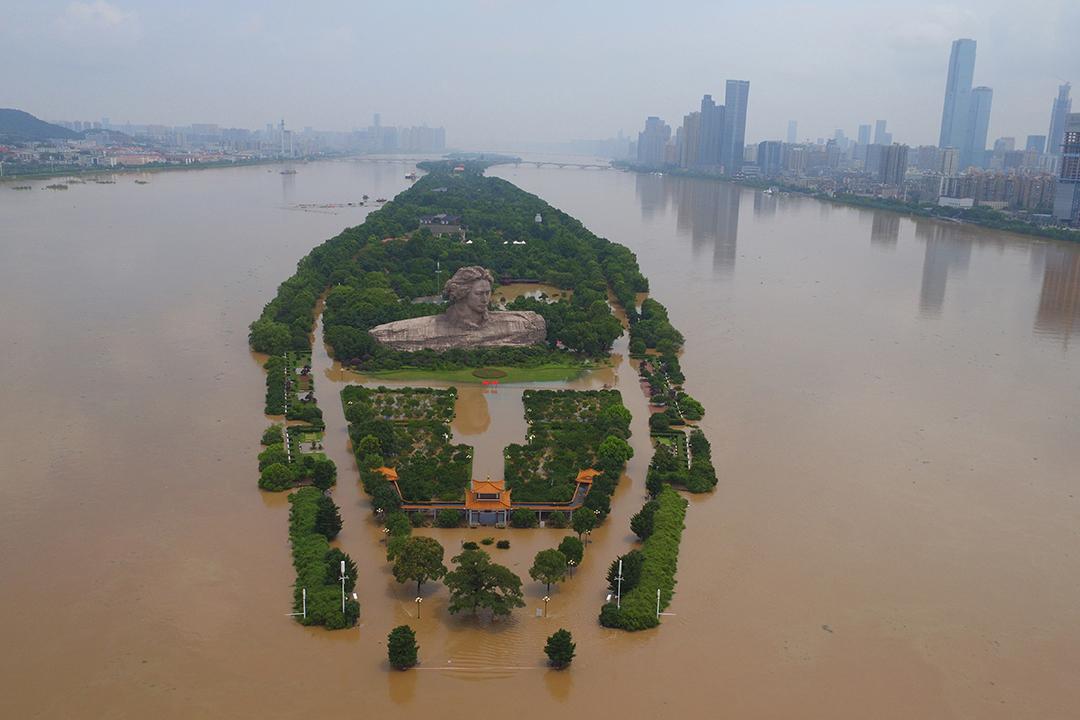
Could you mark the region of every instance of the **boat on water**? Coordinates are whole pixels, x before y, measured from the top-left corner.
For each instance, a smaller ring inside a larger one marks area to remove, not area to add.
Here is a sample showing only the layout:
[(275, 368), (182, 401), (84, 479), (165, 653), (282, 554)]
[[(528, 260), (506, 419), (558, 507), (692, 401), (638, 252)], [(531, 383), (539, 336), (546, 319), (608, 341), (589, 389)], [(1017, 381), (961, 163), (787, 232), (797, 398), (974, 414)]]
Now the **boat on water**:
[(297, 170), (289, 168), (291, 169), (282, 170), (279, 174), (286, 175), (293, 175), (297, 174)]
[(387, 199), (385, 198), (377, 198), (375, 202), (379, 203), (383, 203), (387, 202)]
[(416, 180), (418, 175), (414, 172), (410, 172), (403, 177), (408, 180)]

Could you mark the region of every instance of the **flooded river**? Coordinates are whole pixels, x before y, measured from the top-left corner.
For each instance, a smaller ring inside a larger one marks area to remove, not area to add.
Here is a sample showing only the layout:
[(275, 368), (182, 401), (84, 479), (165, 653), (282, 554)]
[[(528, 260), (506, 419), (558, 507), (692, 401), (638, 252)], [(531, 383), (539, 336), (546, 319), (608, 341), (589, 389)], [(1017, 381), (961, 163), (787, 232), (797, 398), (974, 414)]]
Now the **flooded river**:
[[(632, 545), (626, 521), (642, 502), (647, 446), (644, 400), (620, 339), (614, 367), (578, 380), (577, 387), (617, 386), (633, 412), (636, 456), (576, 576), (553, 591), (547, 618), (538, 617), (544, 588), (526, 578), (535, 551), (555, 545), (566, 530), (430, 530), (452, 553), (465, 539), (509, 538), (512, 549), (490, 552), (524, 578), (528, 606), (492, 626), (446, 615), (446, 589), (429, 583), (418, 620), (412, 588), (394, 583), (355, 472), (337, 391), (356, 378), (336, 367), (316, 342), (316, 387), (329, 425), (324, 446), (340, 468), (335, 496), (346, 524), (338, 542), (359, 564), (360, 626), (340, 633), (300, 627), (289, 618), (293, 575), (287, 541), (287, 501), (254, 488), (264, 386), (258, 357), (247, 351), (246, 326), (305, 252), (368, 212), (345, 203), (399, 193), (409, 166), (339, 162), (298, 166), (295, 176), (267, 167), (154, 174), (145, 186), (119, 175), (114, 185), (74, 184), (66, 191), (0, 189), (0, 371), (0, 578), (0, 717), (295, 717), (301, 714), (467, 717), (506, 711), (523, 718), (609, 713), (624, 717), (1043, 718), (1076, 716), (1080, 696), (1080, 247), (680, 178), (523, 166), (492, 170), (631, 248), (688, 343), (682, 362), (689, 392), (702, 400), (720, 482), (716, 493), (691, 499), (671, 617), (657, 630), (631, 635), (597, 626), (607, 562)], [(453, 437), (476, 448), (476, 474), (497, 473), (502, 446), (525, 439), (519, 386), (461, 389)], [(385, 633), (405, 621), (416, 627), (422, 664), (412, 673), (388, 671)], [(570, 671), (557, 674), (543, 667), (543, 639), (560, 626), (572, 630), (579, 652)]]

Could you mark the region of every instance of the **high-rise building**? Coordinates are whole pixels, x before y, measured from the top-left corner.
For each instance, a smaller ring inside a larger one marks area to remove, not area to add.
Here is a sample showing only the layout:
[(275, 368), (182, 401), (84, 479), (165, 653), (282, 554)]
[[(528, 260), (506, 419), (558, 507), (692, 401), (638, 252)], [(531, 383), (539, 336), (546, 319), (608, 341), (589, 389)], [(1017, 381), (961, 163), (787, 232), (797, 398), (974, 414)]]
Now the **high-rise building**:
[(915, 150), (915, 154), (914, 166), (918, 169), (925, 172), (939, 172), (941, 163), (940, 156), (940, 151), (936, 146), (930, 145), (918, 146)]
[(949, 148), (944, 148), (940, 150), (940, 170), (941, 174), (947, 177), (958, 175), (960, 169), (959, 164), (959, 148)]
[(797, 128), (798, 124), (796, 120), (789, 120), (787, 128), (787, 142), (794, 145), (797, 141)]
[(725, 106), (717, 106), (710, 95), (704, 95), (700, 106), (700, 131), (699, 152), (697, 163), (701, 168), (718, 168), (721, 163), (720, 157), (724, 126)]
[(1038, 154), (1042, 154), (1046, 152), (1046, 144), (1047, 136), (1043, 135), (1027, 135), (1025, 150), (1029, 151), (1033, 151)]
[(1071, 113), (1066, 116), (1062, 131), (1063, 136), (1059, 174), (1055, 190), (1053, 213), (1056, 220), (1080, 225), (1080, 113)]
[(1046, 152), (1052, 155), (1060, 155), (1062, 151), (1063, 137), (1067, 115), (1071, 113), (1070, 83), (1067, 82), (1059, 86), (1058, 97), (1053, 100)]
[(700, 153), (701, 137), (701, 119), (702, 115), (700, 111), (695, 111), (684, 116), (682, 128), (679, 162), (680, 168), (691, 168), (696, 167)]
[(882, 149), (881, 162), (878, 172), (878, 180), (884, 184), (899, 187), (903, 185), (908, 163), (908, 145), (894, 144)]
[(964, 38), (953, 41), (946, 82), (943, 112), (938, 146), (942, 148), (948, 147), (963, 148), (968, 145), (967, 135), (970, 128), (969, 117), (969, 106), (973, 83), (976, 49), (976, 41)]
[(883, 164), (885, 146), (875, 143), (867, 146), (866, 151), (864, 165), (864, 170), (867, 174), (874, 175), (878, 175), (880, 169)]
[(745, 132), (749, 90), (750, 82), (743, 80), (727, 80), (726, 84), (724, 122), (724, 131), (722, 140), (721, 163), (724, 167), (724, 172), (731, 174), (736, 173), (743, 163), (743, 149), (745, 145)]
[(671, 128), (656, 116), (649, 116), (646, 121), (644, 130), (638, 134), (637, 153), (637, 161), (642, 164), (654, 167), (665, 165), (665, 149), (671, 137)]
[(756, 162), (763, 177), (773, 177), (779, 174), (784, 168), (784, 145), (779, 141), (762, 141), (758, 146)]
[(995, 140), (993, 150), (995, 154), (1000, 153), (1009, 152), (1015, 150), (1015, 137), (1002, 137)]
[(858, 132), (858, 144), (865, 147), (865, 146), (870, 144), (871, 134), (871, 126), (868, 124), (859, 125)]
[(965, 140), (965, 145), (961, 147), (961, 165), (964, 170), (971, 165), (985, 166), (985, 155), (993, 92), (989, 87), (980, 86), (972, 89), (969, 100), (968, 109), (969, 117)]
[(887, 120), (877, 120), (875, 124), (875, 128), (873, 142), (880, 145), (888, 144), (886, 141), (887, 129), (886, 131), (887, 124)]

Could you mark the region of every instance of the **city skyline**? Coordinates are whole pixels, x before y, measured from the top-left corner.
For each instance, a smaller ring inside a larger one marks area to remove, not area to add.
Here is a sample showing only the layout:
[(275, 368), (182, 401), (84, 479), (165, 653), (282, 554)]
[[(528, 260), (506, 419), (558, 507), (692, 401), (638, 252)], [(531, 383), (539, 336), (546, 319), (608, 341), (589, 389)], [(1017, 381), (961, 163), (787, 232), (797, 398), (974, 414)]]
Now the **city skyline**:
[[(996, 89), (990, 137), (1044, 134), (1048, 105), (1072, 68), (1080, 67), (1080, 48), (1068, 38), (1068, 28), (1080, 25), (1080, 6), (1062, 1), (1033, 2), (1025, 14), (1007, 13), (1011, 6), (1002, 1), (911, 4), (900, 15), (892, 8), (838, 1), (807, 8), (789, 6), (770, 11), (696, 3), (657, 16), (641, 6), (583, 8), (557, 3), (543, 9), (501, 8), (484, 3), (421, 7), (422, 18), (452, 42), (452, 50), (401, 34), (409, 20), (394, 8), (334, 4), (303, 13), (286, 4), (232, 4), (222, 7), (196, 2), (174, 7), (124, 0), (78, 0), (74, 2), (16, 2), (0, 35), (0, 46), (21, 62), (0, 64), (0, 105), (20, 108), (47, 119), (112, 117), (115, 123), (162, 124), (216, 123), (228, 127), (259, 128), (270, 119), (293, 118), (292, 124), (342, 132), (365, 126), (372, 113), (382, 111), (388, 124), (445, 125), (460, 147), (495, 148), (516, 142), (603, 138), (638, 130), (642, 116), (676, 119), (704, 92), (722, 98), (722, 76), (747, 79), (755, 85), (755, 98), (746, 111), (747, 143), (784, 138), (787, 120), (799, 121), (800, 138), (831, 137), (838, 126), (852, 135), (858, 125), (887, 117), (895, 139), (912, 145), (933, 144), (940, 131), (939, 118), (927, 107), (940, 106), (950, 42), (965, 36), (979, 41), (978, 82)], [(798, 57), (770, 49), (749, 32), (720, 46), (707, 40), (716, 20), (726, 24), (768, 28), (778, 47), (806, 47)], [(652, 61), (643, 63), (640, 51), (603, 49), (598, 38), (650, 34)], [(561, 50), (536, 63), (533, 47), (555, 45)], [(512, 36), (489, 32), (508, 23), (516, 29)], [(818, 37), (845, 37), (844, 43), (816, 43)], [(193, 33), (199, 35), (199, 52), (188, 49)], [(605, 28), (599, 36), (583, 28)], [(90, 82), (80, 70), (94, 71)]]

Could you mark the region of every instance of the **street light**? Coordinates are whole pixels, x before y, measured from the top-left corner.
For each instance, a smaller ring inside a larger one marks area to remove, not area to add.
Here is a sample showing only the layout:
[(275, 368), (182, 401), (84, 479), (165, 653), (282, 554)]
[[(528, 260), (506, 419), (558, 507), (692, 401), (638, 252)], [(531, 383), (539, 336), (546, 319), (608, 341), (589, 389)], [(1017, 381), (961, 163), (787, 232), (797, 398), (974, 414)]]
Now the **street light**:
[(545, 595), (543, 599), (544, 603), (545, 603), (544, 608), (544, 617), (547, 617), (548, 613), (548, 603), (550, 599), (549, 596)]
[(422, 597), (416, 596), (415, 600), (417, 608), (417, 619), (421, 619), (421, 609)]
[(575, 560), (574, 559), (570, 559), (569, 561), (568, 559), (568, 565), (570, 569), (570, 574), (572, 578), (573, 575), (573, 570), (576, 564)]
[(621, 583), (623, 579), (623, 561), (620, 557), (619, 561), (618, 574), (616, 578), (617, 582), (617, 609), (621, 609)]
[(340, 573), (342, 600), (342, 613), (345, 614), (345, 608), (346, 598), (345, 593), (346, 567), (345, 560), (340, 560)]

